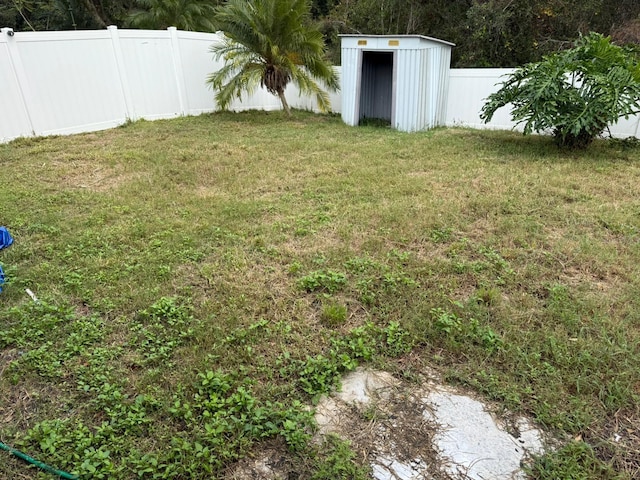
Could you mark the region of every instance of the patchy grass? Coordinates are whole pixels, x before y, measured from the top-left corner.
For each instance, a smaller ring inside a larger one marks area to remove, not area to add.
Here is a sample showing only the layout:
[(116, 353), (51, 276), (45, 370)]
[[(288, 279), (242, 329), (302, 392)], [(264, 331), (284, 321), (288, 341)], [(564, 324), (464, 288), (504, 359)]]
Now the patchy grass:
[[(0, 221), (15, 237), (14, 245), (0, 253), (9, 282), (0, 297), (0, 439), (48, 463), (89, 478), (207, 478), (223, 476), (255, 448), (289, 450), (292, 471), (302, 478), (363, 478), (362, 460), (336, 439), (318, 445), (307, 442), (314, 426), (304, 405), (338, 384), (340, 375), (363, 362), (376, 362), (410, 379), (427, 366), (438, 369), (449, 382), (465, 385), (517, 412), (530, 413), (540, 424), (571, 443), (536, 462), (531, 474), (538, 478), (637, 478), (640, 471), (639, 417), (640, 373), (640, 149), (599, 141), (588, 152), (559, 152), (548, 138), (458, 129), (409, 134), (371, 127), (348, 128), (338, 118), (297, 112), (289, 119), (279, 113), (251, 112), (134, 123), (115, 130), (67, 137), (22, 139), (0, 146)], [(0, 475), (7, 478), (38, 478), (37, 472), (3, 454)], [(41, 299), (37, 305), (24, 292), (28, 287)]]

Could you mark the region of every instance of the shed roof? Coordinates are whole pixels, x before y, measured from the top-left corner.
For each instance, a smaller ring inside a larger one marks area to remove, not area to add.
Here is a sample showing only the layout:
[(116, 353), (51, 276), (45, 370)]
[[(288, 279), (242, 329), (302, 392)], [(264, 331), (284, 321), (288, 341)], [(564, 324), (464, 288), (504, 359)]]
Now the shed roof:
[(338, 37), (346, 37), (369, 38), (391, 38), (395, 39), (399, 38), (403, 38), (422, 39), (443, 44), (452, 47), (456, 45), (450, 42), (435, 38), (421, 35), (378, 35), (362, 34), (364, 35), (356, 34), (339, 34)]

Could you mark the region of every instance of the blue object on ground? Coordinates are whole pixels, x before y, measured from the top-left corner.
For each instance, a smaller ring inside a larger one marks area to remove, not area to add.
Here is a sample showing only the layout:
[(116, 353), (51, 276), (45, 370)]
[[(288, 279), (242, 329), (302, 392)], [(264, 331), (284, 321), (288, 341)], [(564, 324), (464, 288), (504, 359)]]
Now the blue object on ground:
[[(13, 239), (8, 231), (3, 225), (0, 229), (0, 249), (10, 246), (13, 242)], [(3, 270), (0, 265), (0, 292), (2, 292), (2, 286), (5, 282), (5, 278)]]
[(10, 234), (6, 228), (6, 227), (2, 226), (1, 228), (0, 226), (0, 250), (5, 247), (9, 246), (13, 243), (13, 239)]

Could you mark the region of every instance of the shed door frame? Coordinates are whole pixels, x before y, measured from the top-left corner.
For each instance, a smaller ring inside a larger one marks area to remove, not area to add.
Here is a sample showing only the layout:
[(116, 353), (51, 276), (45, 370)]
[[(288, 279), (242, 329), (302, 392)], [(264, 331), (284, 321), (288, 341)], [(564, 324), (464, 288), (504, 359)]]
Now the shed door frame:
[(358, 53), (357, 69), (355, 117), (355, 125), (358, 125), (361, 119), (360, 116), (361, 92), (362, 76), (362, 66), (364, 54), (366, 52), (371, 52), (375, 53), (379, 52), (384, 53), (392, 53), (392, 70), (391, 113), (391, 126), (395, 128), (396, 108), (397, 67), (398, 51), (395, 49), (361, 49)]

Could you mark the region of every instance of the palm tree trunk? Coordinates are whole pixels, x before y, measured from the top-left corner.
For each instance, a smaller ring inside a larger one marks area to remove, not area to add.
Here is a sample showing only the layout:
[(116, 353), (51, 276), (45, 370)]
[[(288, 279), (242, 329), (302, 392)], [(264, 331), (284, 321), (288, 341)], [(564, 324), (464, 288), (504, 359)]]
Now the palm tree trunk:
[(278, 90), (278, 95), (281, 101), (284, 110), (288, 116), (291, 116), (291, 112), (285, 96), (284, 94), (284, 90)]

